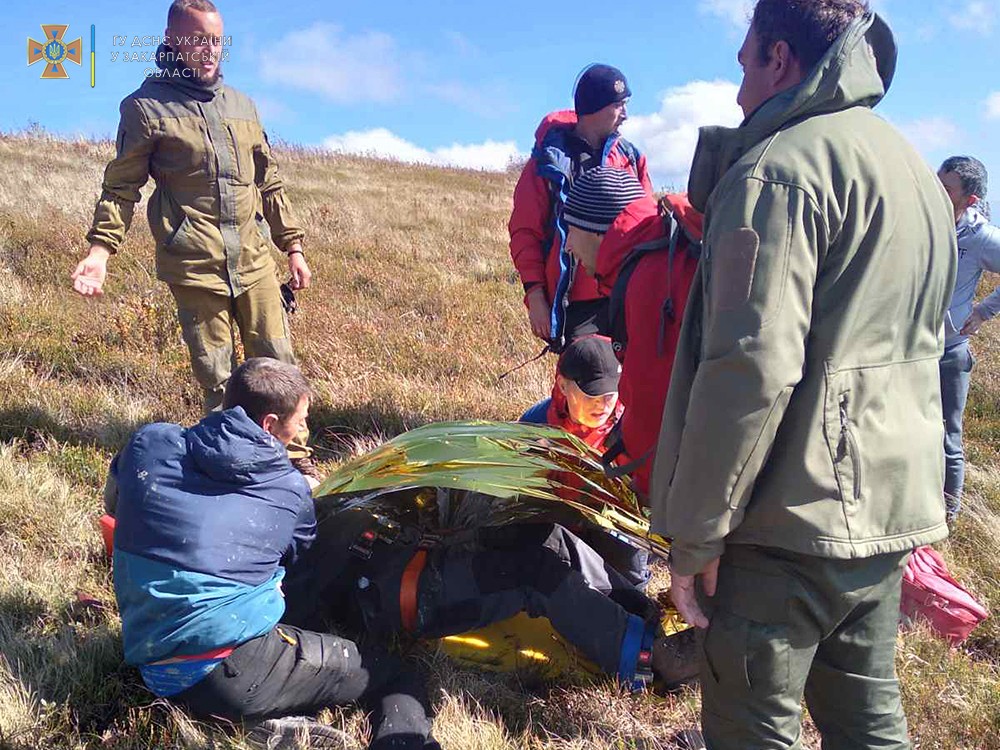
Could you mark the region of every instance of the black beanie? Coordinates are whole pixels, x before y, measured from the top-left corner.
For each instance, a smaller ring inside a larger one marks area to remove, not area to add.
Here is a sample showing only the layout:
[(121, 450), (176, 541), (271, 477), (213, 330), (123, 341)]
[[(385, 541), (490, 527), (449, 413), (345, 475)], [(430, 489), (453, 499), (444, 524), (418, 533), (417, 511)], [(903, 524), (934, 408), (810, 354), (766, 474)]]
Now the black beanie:
[(592, 64), (581, 73), (578, 79), (574, 94), (575, 111), (578, 116), (592, 114), (613, 103), (623, 101), (632, 95), (624, 74), (615, 67), (602, 64)]
[(647, 195), (641, 183), (632, 173), (625, 170), (606, 166), (599, 166), (585, 172), (575, 180), (567, 197), (563, 210), (563, 218), (567, 224), (588, 231), (600, 234), (606, 233), (616, 218), (629, 204)]

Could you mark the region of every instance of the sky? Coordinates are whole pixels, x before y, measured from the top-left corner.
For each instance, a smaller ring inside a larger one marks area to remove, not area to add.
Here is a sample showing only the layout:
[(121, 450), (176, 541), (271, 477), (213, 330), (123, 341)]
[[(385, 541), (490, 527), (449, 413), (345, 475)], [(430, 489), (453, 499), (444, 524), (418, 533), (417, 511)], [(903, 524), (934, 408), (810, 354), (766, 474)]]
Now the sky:
[[(430, 163), (499, 170), (530, 152), (537, 123), (549, 111), (571, 107), (575, 76), (589, 63), (606, 62), (624, 70), (633, 94), (623, 132), (647, 154), (656, 187), (683, 188), (699, 125), (740, 123), (741, 113), (735, 102), (741, 72), (735, 58), (747, 26), (748, 0), (577, 1), (572, 5), (524, 0), (485, 3), (466, 0), (348, 2), (309, 2), (305, 0), (217, 0), (231, 44), (223, 68), (226, 82), (253, 96), (272, 140)], [(32, 3), (6, 2), (0, 12), (0, 131), (16, 131), (35, 125), (66, 136), (114, 137), (120, 100), (140, 85), (155, 50), (150, 38), (162, 35), (168, 2), (36, 0)], [(898, 126), (934, 167), (954, 152), (976, 155), (1000, 178), (1000, 0), (876, 0), (874, 6), (893, 27), (900, 50), (896, 79), (877, 111)], [(27, 65), (27, 39), (42, 39), (41, 24), (70, 24), (64, 42), (83, 37), (83, 65), (66, 62), (68, 80), (41, 80), (43, 62)], [(95, 86), (90, 85), (90, 27), (95, 26)], [(990, 198), (1000, 206), (1000, 186)]]

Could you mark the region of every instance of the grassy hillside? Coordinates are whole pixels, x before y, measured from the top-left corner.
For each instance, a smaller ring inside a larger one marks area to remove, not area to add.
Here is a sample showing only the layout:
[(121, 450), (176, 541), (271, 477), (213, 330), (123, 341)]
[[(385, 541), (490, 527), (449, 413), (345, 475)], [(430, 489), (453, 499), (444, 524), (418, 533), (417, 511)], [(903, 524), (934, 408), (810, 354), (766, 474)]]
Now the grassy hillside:
[[(0, 135), (0, 494), (0, 741), (0, 748), (240, 747), (239, 735), (195, 724), (143, 690), (138, 674), (120, 661), (120, 635), (109, 572), (94, 525), (107, 462), (137, 426), (153, 420), (197, 421), (200, 408), (168, 291), (153, 277), (152, 244), (141, 207), (123, 253), (111, 260), (105, 298), (89, 302), (70, 292), (69, 275), (79, 257), (111, 143), (64, 142), (36, 133)], [(535, 363), (497, 384), (496, 375), (536, 353), (506, 248), (506, 223), (515, 176), (417, 167), (287, 148), (279, 152), (283, 174), (309, 232), (307, 252), (316, 279), (292, 321), (297, 353), (321, 395), (311, 420), (323, 460), (331, 464), (357, 447), (429, 421), (473, 417), (511, 419), (545, 393), (553, 362)], [(431, 654), (437, 734), (449, 750), (498, 750), (502, 748), (669, 748), (672, 733), (697, 721), (697, 694), (664, 699), (624, 696), (611, 688), (539, 685), (520, 675), (498, 680), (458, 669)], [(960, 650), (950, 650), (921, 629), (900, 635), (899, 659), (907, 710), (919, 748), (1000, 748), (1000, 625), (992, 619)], [(988, 605), (1000, 610), (1000, 461), (1000, 324), (995, 324), (975, 341), (979, 361), (967, 416), (970, 459), (968, 511), (943, 549), (955, 573)], [(349, 710), (328, 717), (359, 738), (365, 730), (364, 718)]]

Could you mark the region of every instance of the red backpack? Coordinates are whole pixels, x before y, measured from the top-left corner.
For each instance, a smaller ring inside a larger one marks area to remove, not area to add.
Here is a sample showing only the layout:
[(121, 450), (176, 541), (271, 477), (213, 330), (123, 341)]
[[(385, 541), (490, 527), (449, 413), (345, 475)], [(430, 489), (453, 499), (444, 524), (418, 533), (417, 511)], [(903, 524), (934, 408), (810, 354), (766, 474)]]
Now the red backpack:
[(928, 622), (933, 630), (945, 638), (953, 645), (958, 645), (968, 637), (972, 630), (989, 616), (988, 611), (963, 587), (950, 575), (940, 554), (930, 546), (923, 546), (914, 550), (905, 570), (902, 583), (901, 611), (908, 620), (922, 618)]

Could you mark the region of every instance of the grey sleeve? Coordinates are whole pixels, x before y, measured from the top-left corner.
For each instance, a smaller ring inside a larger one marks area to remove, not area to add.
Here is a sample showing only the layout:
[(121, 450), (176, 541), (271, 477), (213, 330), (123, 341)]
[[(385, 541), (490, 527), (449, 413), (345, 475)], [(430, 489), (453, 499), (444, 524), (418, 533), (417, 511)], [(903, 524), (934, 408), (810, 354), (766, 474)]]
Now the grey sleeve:
[[(988, 224), (982, 229), (983, 239), (981, 254), (981, 264), (984, 269), (994, 273), (1000, 273), (1000, 228)], [(988, 318), (992, 318), (1000, 314), (1000, 285), (976, 307)]]

